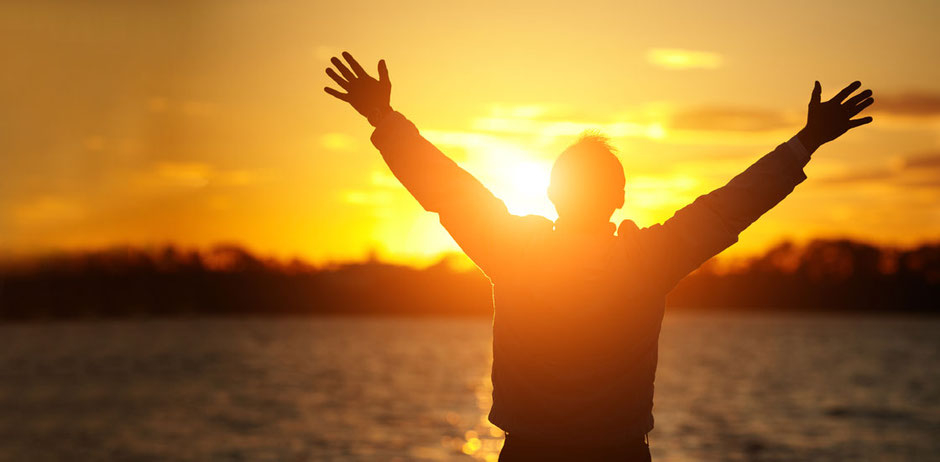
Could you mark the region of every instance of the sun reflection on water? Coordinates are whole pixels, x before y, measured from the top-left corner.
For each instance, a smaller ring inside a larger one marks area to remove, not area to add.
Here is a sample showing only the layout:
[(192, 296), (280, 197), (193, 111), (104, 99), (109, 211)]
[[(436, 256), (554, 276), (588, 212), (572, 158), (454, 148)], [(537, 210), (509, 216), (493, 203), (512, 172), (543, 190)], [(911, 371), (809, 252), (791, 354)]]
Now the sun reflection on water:
[(448, 412), (445, 417), (447, 423), (463, 431), (463, 437), (445, 437), (441, 439), (442, 446), (450, 450), (468, 455), (474, 459), (489, 462), (496, 462), (504, 441), (505, 433), (489, 421), (487, 416), (492, 402), (492, 384), (488, 373), (474, 385), (474, 394), (476, 398), (478, 413), (475, 419), (465, 419), (455, 412)]

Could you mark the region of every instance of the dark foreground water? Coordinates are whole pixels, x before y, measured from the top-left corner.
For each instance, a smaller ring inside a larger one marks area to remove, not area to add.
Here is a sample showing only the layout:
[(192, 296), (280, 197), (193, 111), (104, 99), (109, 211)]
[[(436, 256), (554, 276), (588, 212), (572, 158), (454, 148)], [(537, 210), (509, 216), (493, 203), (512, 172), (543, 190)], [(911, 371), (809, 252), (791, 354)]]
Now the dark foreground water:
[[(490, 333), (488, 320), (291, 318), (253, 319), (90, 322), (0, 325), (0, 461), (165, 461), (454, 461), (495, 460), (502, 434), (488, 423)], [(664, 327), (656, 392), (656, 430), (650, 435), (653, 457), (657, 461), (809, 460), (940, 461), (940, 319), (754, 315), (669, 314)]]

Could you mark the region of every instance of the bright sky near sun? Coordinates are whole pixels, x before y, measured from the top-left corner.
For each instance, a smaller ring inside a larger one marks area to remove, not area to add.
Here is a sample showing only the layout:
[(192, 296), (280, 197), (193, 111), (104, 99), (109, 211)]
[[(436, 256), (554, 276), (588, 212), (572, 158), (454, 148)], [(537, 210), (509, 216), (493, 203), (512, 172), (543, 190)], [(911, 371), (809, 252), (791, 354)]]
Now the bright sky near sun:
[(307, 1), (65, 2), (28, 0), (0, 4), (4, 72), (0, 78), (0, 255), (171, 242), (194, 247), (229, 241), (275, 257), (299, 256), (317, 262), (360, 259), (373, 248), (385, 259), (424, 265), (457, 248), (432, 214), (424, 212), (391, 175), (369, 140), (372, 128), (355, 111), (321, 90), (332, 83), (323, 72), (330, 57), (348, 49), (373, 73), (379, 57), (387, 61), (392, 80), (392, 106), (414, 121), (425, 136), (487, 185), (515, 213), (555, 216), (545, 192), (552, 160), (585, 129), (597, 129), (613, 138), (628, 177), (626, 206), (613, 219), (633, 218), (641, 227), (663, 221), (697, 196), (721, 185), (801, 128), (814, 79), (822, 82), (825, 99), (856, 78), (875, 92), (874, 122), (821, 149), (806, 169), (809, 180), (744, 234), (729, 254), (755, 253), (783, 239), (845, 236), (882, 243), (907, 245), (940, 238), (940, 2), (643, 2), (311, 2)]

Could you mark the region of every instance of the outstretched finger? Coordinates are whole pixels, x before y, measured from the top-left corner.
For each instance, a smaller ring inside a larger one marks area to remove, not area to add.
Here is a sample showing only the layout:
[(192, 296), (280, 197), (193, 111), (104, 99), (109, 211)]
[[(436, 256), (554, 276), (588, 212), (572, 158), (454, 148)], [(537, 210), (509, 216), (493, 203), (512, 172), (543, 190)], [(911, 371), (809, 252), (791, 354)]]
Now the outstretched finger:
[(344, 89), (349, 90), (349, 82), (344, 79), (337, 74), (332, 68), (327, 68), (326, 72), (328, 76), (332, 78), (336, 83)]
[(815, 104), (819, 104), (821, 101), (821, 86), (819, 81), (815, 81), (814, 88), (811, 95), (811, 99), (810, 103), (811, 105)]
[(858, 94), (853, 96), (846, 101), (844, 105), (848, 107), (854, 107), (860, 102), (868, 98), (872, 95), (872, 91), (870, 89), (866, 89)]
[(355, 75), (336, 57), (332, 57), (331, 62), (339, 71), (346, 80), (351, 81), (356, 79)]
[(350, 65), (350, 66), (353, 71), (359, 78), (367, 77), (368, 75), (361, 66), (352, 56), (350, 53), (343, 51), (342, 55)]
[(842, 90), (830, 100), (838, 103), (842, 103), (849, 95), (861, 86), (861, 81), (855, 81), (850, 84)]
[(339, 91), (329, 87), (324, 87), (324, 91), (329, 94), (345, 102), (348, 102), (348, 94), (339, 92)]
[(390, 83), (389, 78), (387, 66), (383, 58), (378, 64), (378, 68), (379, 78), (380, 82), (388, 84)]
[(868, 98), (858, 104), (848, 111), (848, 117), (853, 117), (859, 113), (874, 102), (874, 98)]
[(865, 117), (863, 118), (850, 120), (849, 123), (849, 129), (854, 128), (872, 122), (872, 117)]

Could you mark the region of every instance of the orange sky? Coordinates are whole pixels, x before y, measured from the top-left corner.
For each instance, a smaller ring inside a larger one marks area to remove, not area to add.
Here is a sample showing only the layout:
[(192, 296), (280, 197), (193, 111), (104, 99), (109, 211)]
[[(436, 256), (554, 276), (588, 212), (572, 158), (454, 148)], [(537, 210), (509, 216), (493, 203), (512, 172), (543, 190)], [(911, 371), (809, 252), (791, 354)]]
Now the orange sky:
[(241, 2), (6, 1), (0, 7), (4, 71), (0, 77), (0, 255), (125, 244), (146, 245), (173, 242), (196, 246), (237, 241), (256, 251), (282, 257), (297, 255), (319, 262), (360, 258), (372, 247), (391, 260), (425, 263), (456, 247), (431, 214), (425, 213), (394, 180), (369, 142), (370, 127), (356, 112), (323, 92), (328, 57), (348, 49), (370, 70), (379, 58), (387, 59), (393, 85), (392, 105), (414, 121), (426, 136), (485, 183), (517, 213), (554, 214), (544, 192), (551, 161), (586, 128), (597, 128), (611, 136), (627, 171), (627, 205), (613, 220), (630, 217), (643, 227), (663, 220), (699, 195), (719, 186), (801, 128), (813, 80), (821, 80), (826, 98), (855, 78), (875, 91), (874, 122), (821, 149), (806, 170), (809, 179), (789, 198), (744, 233), (728, 254), (754, 253), (784, 238), (849, 236), (884, 243), (910, 244), (940, 237), (940, 28), (940, 2), (835, 2), (768, 5), (757, 2), (467, 2)]

